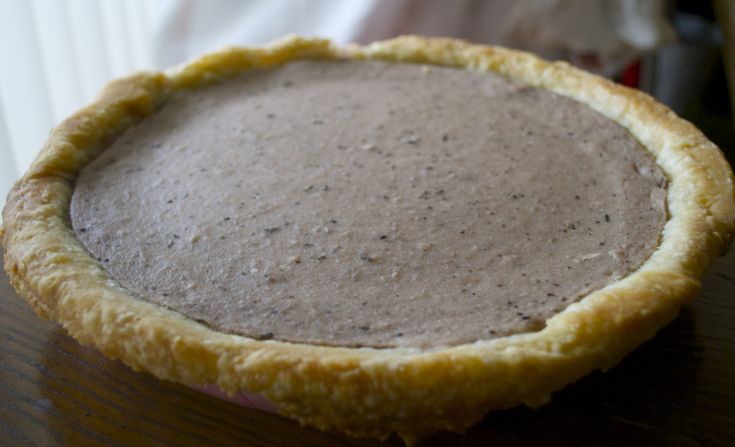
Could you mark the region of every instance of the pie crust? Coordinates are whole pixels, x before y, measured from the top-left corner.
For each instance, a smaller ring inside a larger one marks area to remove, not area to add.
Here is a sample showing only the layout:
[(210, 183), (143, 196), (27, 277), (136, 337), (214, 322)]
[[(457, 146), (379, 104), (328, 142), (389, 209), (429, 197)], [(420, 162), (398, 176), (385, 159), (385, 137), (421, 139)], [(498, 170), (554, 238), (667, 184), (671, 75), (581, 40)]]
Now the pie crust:
[[(95, 346), (107, 356), (165, 379), (192, 385), (215, 385), (229, 393), (244, 391), (262, 394), (278, 406), (279, 413), (324, 430), (337, 429), (350, 434), (384, 438), (395, 431), (409, 443), (428, 433), (442, 429), (459, 431), (477, 422), (487, 411), (524, 404), (535, 407), (548, 401), (551, 394), (592, 371), (610, 368), (676, 316), (681, 305), (696, 296), (700, 277), (716, 255), (725, 253), (735, 231), (735, 194), (732, 171), (719, 150), (696, 129), (645, 94), (615, 84), (562, 63), (549, 63), (529, 54), (450, 40), (408, 36), (367, 45), (337, 49), (327, 40), (288, 37), (261, 48), (229, 48), (160, 73), (142, 73), (110, 83), (95, 101), (56, 127), (29, 170), (13, 187), (3, 211), (4, 223), (0, 235), (5, 251), (5, 268), (15, 289), (45, 318), (56, 320), (80, 343)], [(464, 67), (471, 70), (490, 71), (573, 98), (621, 124), (651, 152), (669, 177), (668, 206), (670, 215), (657, 250), (636, 272), (591, 294), (552, 317), (542, 330), (441, 349), (391, 348), (341, 348), (258, 340), (214, 331), (175, 312), (141, 301), (119, 286), (76, 239), (69, 222), (69, 204), (78, 172), (121, 132), (152, 113), (172, 92), (193, 88), (252, 68), (271, 66), (302, 58), (332, 59), (345, 57)]]

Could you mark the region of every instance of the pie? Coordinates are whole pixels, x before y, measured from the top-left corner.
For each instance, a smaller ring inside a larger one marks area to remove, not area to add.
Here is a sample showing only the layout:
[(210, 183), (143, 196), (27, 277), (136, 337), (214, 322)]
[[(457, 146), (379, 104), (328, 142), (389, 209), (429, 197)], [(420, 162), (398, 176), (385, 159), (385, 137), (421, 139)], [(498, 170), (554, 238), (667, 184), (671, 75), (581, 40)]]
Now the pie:
[(488, 410), (547, 403), (551, 394), (593, 370), (610, 368), (676, 316), (681, 305), (695, 296), (701, 276), (714, 257), (727, 250), (735, 229), (735, 192), (732, 172), (720, 151), (692, 126), (649, 97), (561, 63), (550, 63), (528, 54), (451, 40), (410, 37), (338, 49), (325, 40), (290, 37), (260, 48), (230, 48), (160, 73), (143, 73), (109, 83), (97, 100), (58, 126), (26, 174), (14, 185), (3, 212), (2, 242), (10, 281), (41, 316), (58, 321), (73, 337), (139, 370), (188, 385), (262, 394), (285, 415), (321, 429), (384, 438), (394, 431), (409, 442), (438, 429), (461, 430), (478, 421)]

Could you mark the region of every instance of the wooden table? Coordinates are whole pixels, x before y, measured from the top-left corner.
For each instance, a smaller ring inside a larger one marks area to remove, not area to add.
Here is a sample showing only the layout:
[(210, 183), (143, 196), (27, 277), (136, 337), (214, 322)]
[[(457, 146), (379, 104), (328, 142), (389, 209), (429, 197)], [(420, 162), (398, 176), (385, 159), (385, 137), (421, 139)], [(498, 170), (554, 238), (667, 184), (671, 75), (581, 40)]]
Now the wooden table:
[[(324, 434), (275, 415), (240, 407), (207, 396), (176, 384), (160, 381), (147, 374), (134, 372), (119, 362), (108, 360), (91, 348), (81, 346), (56, 325), (37, 318), (28, 305), (9, 287), (6, 276), (0, 273), (0, 445), (213, 445), (398, 446), (402, 443), (394, 436), (384, 443), (366, 439), (351, 439), (335, 434)], [(527, 445), (631, 446), (644, 445), (689, 446), (735, 445), (735, 252), (717, 261), (705, 279), (700, 297), (682, 310), (680, 317), (610, 372), (594, 374), (556, 394), (552, 403), (536, 411), (522, 408), (488, 415), (481, 423), (463, 435), (439, 433), (420, 443), (424, 446)]]

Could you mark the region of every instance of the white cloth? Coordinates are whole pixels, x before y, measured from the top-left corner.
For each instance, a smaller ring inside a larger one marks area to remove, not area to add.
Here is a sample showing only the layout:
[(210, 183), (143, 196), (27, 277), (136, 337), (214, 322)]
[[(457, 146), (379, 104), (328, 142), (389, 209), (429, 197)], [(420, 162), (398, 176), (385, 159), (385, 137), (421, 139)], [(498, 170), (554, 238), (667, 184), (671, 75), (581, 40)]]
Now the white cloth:
[(153, 19), (159, 66), (164, 67), (183, 62), (195, 56), (229, 45), (259, 45), (291, 33), (329, 38), (340, 44), (351, 42), (365, 43), (405, 34), (460, 37), (476, 42), (495, 44), (532, 51), (551, 59), (566, 59), (592, 70), (609, 74), (620, 68), (642, 52), (653, 49), (674, 40), (674, 32), (664, 15), (664, 0), (358, 0), (160, 0)]

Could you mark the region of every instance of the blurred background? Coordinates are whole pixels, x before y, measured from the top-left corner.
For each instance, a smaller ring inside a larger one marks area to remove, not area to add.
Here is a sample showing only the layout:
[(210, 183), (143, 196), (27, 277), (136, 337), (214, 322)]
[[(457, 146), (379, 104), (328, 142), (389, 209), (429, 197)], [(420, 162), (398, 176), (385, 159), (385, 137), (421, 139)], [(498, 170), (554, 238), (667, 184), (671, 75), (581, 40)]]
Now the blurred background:
[(561, 59), (651, 94), (691, 121), (722, 148), (732, 165), (735, 151), (732, 105), (735, 88), (735, 0), (388, 0), (0, 0), (0, 197), (4, 197), (15, 179), (30, 165), (52, 127), (93, 98), (106, 81), (139, 70), (165, 68), (227, 45), (258, 45), (290, 33), (331, 38), (338, 44), (353, 42), (366, 43), (403, 34), (458, 37), (477, 42), (501, 45), (531, 51), (549, 59)]

